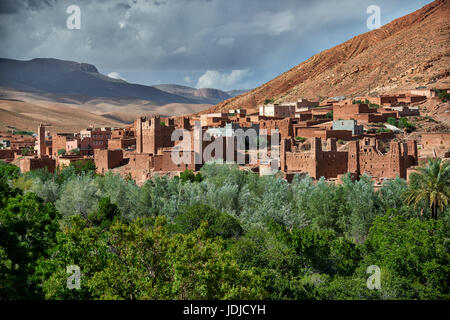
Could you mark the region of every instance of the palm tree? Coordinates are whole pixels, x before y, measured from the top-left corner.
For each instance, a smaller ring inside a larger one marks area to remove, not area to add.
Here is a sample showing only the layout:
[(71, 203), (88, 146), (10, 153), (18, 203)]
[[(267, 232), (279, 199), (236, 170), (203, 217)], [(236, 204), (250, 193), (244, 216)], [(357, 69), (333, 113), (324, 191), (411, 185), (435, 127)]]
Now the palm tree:
[(412, 204), (413, 202), (415, 208), (421, 203), (425, 203), (431, 207), (433, 219), (437, 220), (438, 207), (442, 212), (448, 204), (450, 196), (450, 161), (443, 161), (440, 159), (429, 159), (427, 166), (418, 167), (418, 172), (412, 173), (410, 177), (410, 185), (405, 194), (407, 204)]

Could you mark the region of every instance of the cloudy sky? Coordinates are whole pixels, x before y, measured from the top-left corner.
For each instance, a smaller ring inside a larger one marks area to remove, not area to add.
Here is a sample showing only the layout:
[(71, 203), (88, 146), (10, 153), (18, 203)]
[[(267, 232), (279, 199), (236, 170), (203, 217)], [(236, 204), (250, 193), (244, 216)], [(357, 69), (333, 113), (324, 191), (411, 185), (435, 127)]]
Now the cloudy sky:
[[(48, 57), (94, 64), (101, 73), (132, 82), (150, 85), (162, 83), (173, 83), (197, 87), (213, 87), (225, 90), (253, 88), (273, 78), (322, 50), (332, 47), (357, 35), (369, 31), (366, 22), (370, 15), (366, 11), (370, 5), (380, 6), (382, 25), (424, 6), (432, 0), (314, 0), (124, 0), (0, 0), (0, 57), (24, 60), (40, 57)], [(77, 5), (80, 9), (80, 29), (67, 29), (67, 20), (71, 14), (67, 13), (69, 5)]]

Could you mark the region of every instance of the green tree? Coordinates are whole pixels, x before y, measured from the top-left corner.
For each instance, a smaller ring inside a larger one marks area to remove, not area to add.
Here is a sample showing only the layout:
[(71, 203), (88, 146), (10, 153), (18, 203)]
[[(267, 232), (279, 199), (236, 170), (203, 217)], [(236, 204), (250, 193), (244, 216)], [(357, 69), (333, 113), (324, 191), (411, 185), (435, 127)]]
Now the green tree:
[(387, 119), (387, 123), (393, 126), (397, 126), (397, 122), (395, 118), (391, 117), (388, 117)]
[(18, 194), (14, 197), (10, 194), (4, 208), (0, 210), (0, 272), (1, 276), (0, 285), (0, 295), (1, 299), (24, 299), (37, 298), (41, 297), (40, 282), (35, 269), (37, 261), (41, 258), (48, 258), (48, 251), (56, 242), (56, 234), (59, 228), (58, 219), (60, 215), (51, 203), (44, 204), (35, 194), (29, 192), (23, 195)]
[(120, 216), (120, 211), (117, 206), (111, 202), (109, 197), (105, 197), (100, 199), (98, 206), (98, 209), (94, 212), (88, 215), (89, 221), (102, 229), (108, 229), (112, 223), (116, 221)]
[(66, 154), (66, 150), (63, 148), (62, 148), (57, 151), (57, 152), (59, 156), (65, 155)]
[(174, 230), (180, 233), (189, 233), (194, 231), (199, 228), (202, 222), (204, 221), (208, 224), (205, 227), (208, 235), (213, 236), (220, 236), (224, 238), (235, 238), (243, 234), (243, 229), (236, 218), (226, 213), (221, 212), (203, 204), (195, 205), (184, 208), (183, 213), (178, 216), (174, 219), (175, 225)]
[(376, 219), (364, 245), (364, 259), (360, 265), (360, 269), (355, 273), (363, 276), (367, 267), (374, 264), (381, 268), (381, 285), (384, 298), (419, 299), (449, 299), (448, 275), (450, 271), (450, 250), (448, 244), (448, 227), (441, 221), (421, 220), (417, 218), (408, 219), (402, 216), (391, 217), (387, 215)]
[[(78, 215), (70, 217), (68, 225), (64, 227), (63, 231), (57, 233), (57, 239), (56, 243), (49, 251), (49, 256), (45, 259), (40, 259), (37, 264), (36, 273), (41, 280), (43, 293), (46, 299), (68, 300), (87, 299), (100, 299), (100, 293), (93, 290), (90, 281), (94, 275), (104, 269), (109, 261), (115, 254), (110, 244), (109, 237), (112, 235), (106, 230), (102, 230), (94, 226), (90, 226), (83, 217)], [(67, 266), (75, 265), (79, 267), (81, 272), (80, 285), (80, 289), (69, 289), (66, 284), (69, 274), (66, 272)]]
[(70, 149), (70, 153), (77, 155), (81, 154), (80, 153), (80, 149), (79, 148), (75, 148), (71, 150)]
[(195, 182), (201, 182), (203, 178), (200, 172), (199, 172), (196, 174), (191, 170), (186, 169), (186, 170), (181, 173), (180, 176), (181, 181), (186, 182), (186, 181)]
[(97, 209), (98, 201), (98, 196), (97, 194), (98, 186), (95, 180), (90, 175), (82, 175), (78, 176), (74, 176), (64, 183), (61, 189), (61, 197), (55, 202), (56, 207), (63, 217), (67, 218), (73, 215), (78, 214), (87, 219), (87, 215)]
[(74, 168), (76, 174), (78, 175), (83, 173), (86, 174), (95, 174), (96, 168), (95, 163), (91, 160), (86, 161), (82, 160), (76, 160), (78, 161), (71, 162), (69, 166), (70, 167)]
[(418, 172), (412, 173), (410, 177), (410, 186), (405, 193), (406, 201), (409, 204), (413, 204), (417, 207), (419, 204), (424, 203), (430, 207), (432, 212), (432, 218), (436, 220), (438, 216), (438, 208), (443, 212), (448, 203), (450, 195), (450, 162), (445, 162), (439, 158), (437, 159), (429, 159), (427, 166), (418, 167)]
[(17, 166), (10, 164), (8, 164), (2, 161), (0, 161), (0, 179), (3, 180), (12, 180), (18, 178), (20, 174), (20, 170)]
[(193, 233), (170, 236), (165, 225), (165, 220), (159, 216), (154, 227), (150, 228), (143, 227), (138, 221), (129, 225), (115, 224), (112, 229), (111, 245), (117, 253), (113, 258), (108, 260), (108, 266), (91, 278), (90, 285), (100, 298), (115, 299), (255, 299), (264, 297), (264, 293), (260, 286), (260, 278), (251, 271), (241, 269), (229, 252), (225, 249), (223, 241), (217, 238), (212, 240), (205, 235), (204, 224)]

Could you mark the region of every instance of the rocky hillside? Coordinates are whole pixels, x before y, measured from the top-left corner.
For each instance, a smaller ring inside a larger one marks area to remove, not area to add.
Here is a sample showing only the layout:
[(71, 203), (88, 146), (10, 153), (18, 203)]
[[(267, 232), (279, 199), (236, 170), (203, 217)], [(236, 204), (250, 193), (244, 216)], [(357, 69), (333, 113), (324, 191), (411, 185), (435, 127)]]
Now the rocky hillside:
[(263, 103), (265, 99), (274, 99), (279, 102), (288, 101), (293, 101), (299, 98), (320, 99), (336, 96), (351, 96), (368, 94), (370, 88), (371, 94), (387, 92), (400, 88), (415, 87), (425, 85), (449, 85), (450, 65), (450, 0), (438, 0), (410, 14), (395, 20), (378, 29), (357, 36), (337, 46), (319, 53), (276, 78), (245, 94), (227, 100), (204, 112), (222, 111), (242, 107), (251, 108)]

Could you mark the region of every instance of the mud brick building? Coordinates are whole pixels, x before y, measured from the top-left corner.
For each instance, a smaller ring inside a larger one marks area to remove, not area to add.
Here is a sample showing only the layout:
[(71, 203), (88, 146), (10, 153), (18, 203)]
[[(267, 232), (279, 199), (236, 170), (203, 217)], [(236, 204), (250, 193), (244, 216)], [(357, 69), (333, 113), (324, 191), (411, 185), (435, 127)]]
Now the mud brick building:
[(79, 136), (80, 144), (79, 149), (80, 147), (80, 154), (85, 155), (93, 155), (95, 149), (106, 149), (108, 146), (108, 141), (111, 137), (111, 128), (108, 127), (104, 128), (89, 128), (80, 132)]
[(39, 157), (36, 156), (32, 157), (26, 157), (20, 160), (19, 166), (20, 170), (22, 173), (27, 172), (33, 170), (45, 168), (50, 172), (54, 172), (56, 165), (56, 160), (53, 159), (47, 156)]
[[(156, 154), (158, 149), (160, 148), (173, 146), (173, 142), (171, 140), (171, 135), (175, 128), (174, 124), (172, 125), (161, 124), (161, 120), (159, 116), (148, 119), (146, 118), (139, 118), (135, 121), (134, 125), (136, 134), (136, 153), (145, 153)], [(173, 124), (173, 119), (168, 119), (172, 122)]]
[(66, 148), (68, 148), (68, 144), (69, 142), (69, 147), (73, 147), (75, 145), (72, 143), (76, 143), (77, 146), (79, 146), (79, 138), (75, 137), (76, 136), (72, 133), (59, 133), (52, 137), (52, 155), (55, 157), (59, 156), (58, 155), (58, 151), (62, 149), (69, 151), (71, 151)]
[(261, 116), (270, 117), (281, 118), (294, 117), (296, 106), (296, 104), (292, 104), (288, 103), (290, 104), (269, 104), (263, 105), (259, 107), (259, 115)]
[(421, 152), (424, 156), (437, 157), (443, 157), (445, 158), (450, 157), (450, 132), (444, 132), (440, 133), (422, 133), (421, 138), (421, 148), (422, 148)]
[(120, 129), (116, 130), (111, 131), (111, 137), (108, 141), (108, 149), (112, 150), (119, 149), (126, 149), (136, 145), (136, 138), (134, 134), (134, 131), (130, 129)]
[(278, 129), (280, 135), (280, 139), (285, 138), (292, 137), (294, 136), (293, 127), (293, 118), (284, 118), (286, 119), (278, 120), (273, 119), (267, 120), (260, 120), (259, 123), (259, 129), (262, 130), (264, 129), (267, 130), (267, 135), (271, 135), (273, 130)]
[(349, 171), (358, 175), (366, 173), (365, 174), (375, 178), (393, 178), (398, 177), (406, 179), (407, 175), (406, 169), (417, 164), (417, 146), (415, 141), (411, 141), (407, 143), (403, 143), (392, 141), (389, 146), (389, 151), (383, 154), (378, 145), (378, 140), (371, 138), (365, 138), (361, 141), (353, 141), (349, 143)]
[(331, 130), (324, 128), (316, 127), (295, 127), (295, 136), (305, 138), (312, 138), (316, 137), (325, 140), (332, 138), (339, 139), (347, 141), (351, 140), (353, 136), (352, 131), (348, 130)]
[(369, 123), (386, 122), (389, 117), (397, 118), (397, 114), (396, 111), (392, 111), (381, 109), (369, 108), (368, 104), (337, 104), (333, 106), (333, 120), (356, 120), (359, 122)]
[(376, 139), (370, 138), (364, 138), (361, 143), (358, 140), (349, 142), (348, 151), (337, 151), (336, 139), (332, 138), (327, 140), (326, 147), (324, 151), (320, 137), (309, 138), (310, 150), (301, 150), (300, 145), (291, 139), (282, 139), (280, 149), (280, 170), (286, 173), (307, 173), (312, 177), (316, 179), (323, 177), (327, 179), (335, 178), (348, 172), (358, 176), (364, 174), (366, 174), (377, 180), (385, 178), (394, 178), (398, 176), (401, 178), (406, 178), (406, 169), (417, 164), (417, 146), (415, 141), (411, 141), (407, 143), (391, 142), (389, 147), (389, 151), (385, 153), (381, 152)]
[(315, 137), (310, 139), (311, 145), (311, 149), (308, 151), (303, 151), (290, 139), (285, 139), (281, 140), (280, 153), (280, 170), (288, 173), (292, 172), (307, 173), (313, 178), (318, 179), (323, 176), (326, 178), (332, 178), (347, 172), (348, 164), (348, 153), (344, 151), (337, 151), (336, 139), (331, 139), (327, 140), (327, 151), (322, 151), (322, 143), (320, 138)]
[(20, 150), (6, 149), (0, 149), (0, 160), (7, 162), (14, 160), (15, 156), (19, 151)]
[(109, 149), (95, 149), (94, 154), (95, 164), (97, 173), (103, 174), (110, 169), (115, 168), (123, 164), (123, 153), (122, 149), (111, 150)]
[(352, 135), (363, 135), (364, 133), (364, 129), (362, 125), (358, 125), (356, 120), (334, 120), (333, 123), (333, 127), (332, 125), (333, 130), (348, 130), (352, 132)]

